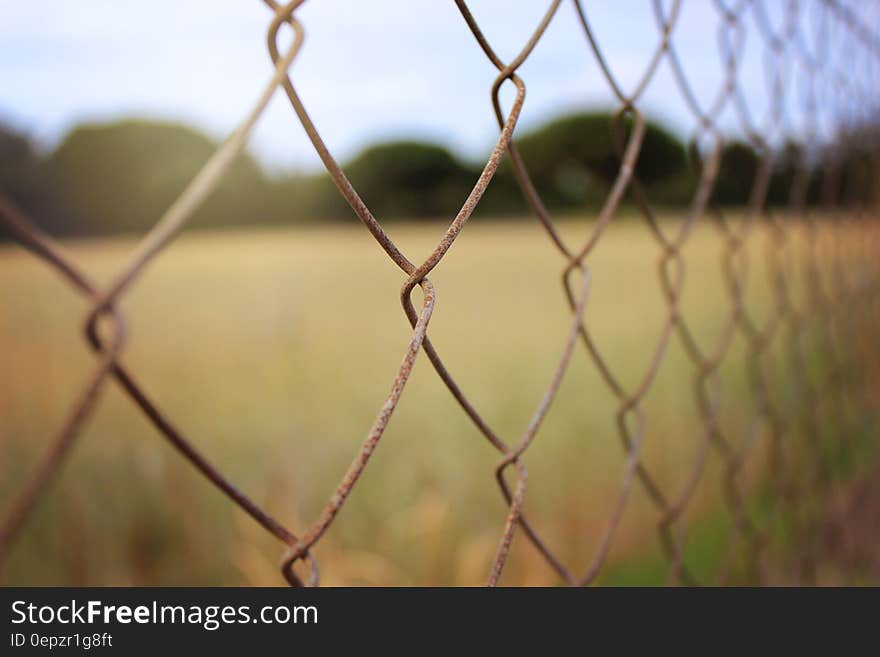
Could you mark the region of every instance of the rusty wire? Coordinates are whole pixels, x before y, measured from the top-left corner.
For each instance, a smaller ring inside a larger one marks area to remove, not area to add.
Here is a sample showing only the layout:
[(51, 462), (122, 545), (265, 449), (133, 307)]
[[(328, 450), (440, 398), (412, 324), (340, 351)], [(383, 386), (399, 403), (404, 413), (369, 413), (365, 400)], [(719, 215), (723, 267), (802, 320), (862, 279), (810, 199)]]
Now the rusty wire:
[[(871, 201), (848, 202), (847, 177), (834, 157), (811, 160), (824, 143), (877, 120), (880, 40), (863, 18), (838, 0), (787, 1), (777, 25), (762, 0), (715, 1), (717, 47), (723, 71), (708, 103), (695, 92), (674, 42), (684, 0), (652, 0), (650, 8), (657, 31), (658, 43), (632, 90), (623, 89), (580, 0), (570, 0), (585, 39), (584, 57), (592, 57), (616, 107), (612, 130), (620, 168), (582, 244), (571, 243), (562, 238), (516, 145), (516, 127), (525, 101), (526, 83), (519, 72), (556, 17), (563, 0), (553, 0), (518, 54), (507, 63), (496, 53), (464, 0), (454, 0), (469, 31), (497, 75), (489, 92), (500, 135), (477, 180), (431, 254), (418, 264), (403, 253), (370, 210), (326, 146), (288, 72), (303, 44), (304, 28), (295, 15), (303, 0), (286, 3), (262, 0), (273, 13), (266, 41), (274, 72), (251, 111), (142, 240), (128, 262), (104, 290), (94, 284), (56, 243), (9, 202), (0, 197), (0, 218), (19, 243), (44, 260), (91, 303), (84, 321), (84, 336), (95, 357), (95, 367), (27, 483), (12, 501), (0, 527), (0, 564), (76, 439), (107, 381), (113, 378), (173, 447), (227, 497), (285, 545), (280, 572), (291, 585), (318, 585), (319, 573), (314, 550), (349, 498), (389, 423), (421, 351), (465, 413), (500, 457), (494, 473), (508, 512), (487, 581), (498, 584), (518, 529), (566, 585), (588, 585), (601, 574), (634, 486), (640, 486), (656, 509), (658, 538), (669, 564), (669, 583), (699, 584), (686, 561), (686, 514), (714, 452), (723, 464), (721, 488), (733, 529), (719, 580), (767, 581), (766, 548), (781, 526), (797, 536), (798, 576), (810, 582), (815, 568), (816, 508), (831, 485), (827, 438), (844, 455), (851, 447), (844, 432), (834, 430), (859, 409), (865, 385), (854, 382), (853, 353), (877, 353), (870, 341), (880, 322), (876, 184)], [(119, 361), (125, 347), (125, 320), (118, 303), (157, 255), (167, 247), (243, 148), (273, 94), (280, 87), (342, 197), (404, 277), (398, 297), (412, 333), (387, 396), (355, 457), (316, 520), (295, 535), (239, 490), (171, 423)], [(525, 200), (561, 258), (561, 283), (572, 317), (558, 362), (530, 421), (517, 438), (503, 439), (486, 421), (454, 378), (428, 334), (436, 290), (428, 277), (460, 235), (506, 156)], [(615, 420), (625, 458), (620, 487), (594, 549), (581, 564), (565, 564), (524, 513), (528, 477), (525, 461), (579, 346), (617, 401)], [(633, 388), (625, 387), (600, 350), (583, 315), (591, 292), (591, 256), (628, 196), (658, 248), (657, 273), (666, 313), (646, 370)], [(636, 169), (647, 125), (641, 99), (662, 65), (667, 67), (694, 125), (688, 146), (697, 181), (690, 204), (674, 231), (660, 220)], [(676, 490), (666, 490), (640, 458), (647, 420), (644, 404), (673, 340), (678, 340), (691, 365), (694, 403), (702, 425), (692, 461)], [(678, 305), (687, 279), (683, 249), (699, 221), (716, 225), (727, 304), (720, 332), (712, 343), (694, 332)], [(760, 159), (745, 210), (737, 213), (716, 203), (714, 190), (729, 136), (720, 123), (727, 111)], [(746, 432), (738, 434), (722, 426), (719, 409), (724, 397), (720, 371), (738, 338), (744, 344), (752, 405)], [(772, 491), (770, 510), (758, 519), (748, 503), (752, 490), (741, 481), (743, 470), (759, 447), (769, 451), (766, 479)], [(762, 230), (767, 234), (766, 253), (770, 311), (759, 321), (748, 301), (751, 256)], [(759, 117), (742, 83), (743, 50), (748, 37), (757, 41), (763, 54), (766, 110)], [(788, 203), (779, 210), (766, 202), (770, 180), (785, 140), (800, 147)], [(823, 203), (818, 211), (807, 202), (807, 188), (816, 173), (821, 174)], [(770, 361), (775, 346), (785, 350), (786, 365), (779, 372)], [(508, 83), (516, 92), (509, 109), (503, 110), (500, 91)], [(293, 42), (284, 52), (277, 43), (282, 29), (293, 30)], [(800, 70), (807, 90), (790, 89), (791, 71)], [(879, 173), (876, 145), (867, 155), (875, 182)], [(819, 355), (828, 366), (812, 373), (807, 362)], [(807, 35), (807, 14), (813, 15), (818, 34)]]

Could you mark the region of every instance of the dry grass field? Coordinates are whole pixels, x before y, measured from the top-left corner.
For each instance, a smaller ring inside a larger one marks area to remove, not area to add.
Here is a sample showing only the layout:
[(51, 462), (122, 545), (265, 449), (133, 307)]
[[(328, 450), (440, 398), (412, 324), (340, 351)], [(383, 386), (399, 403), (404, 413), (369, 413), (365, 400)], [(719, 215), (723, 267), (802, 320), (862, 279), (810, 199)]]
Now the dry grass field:
[[(403, 276), (358, 225), (322, 228), (185, 234), (157, 260), (122, 303), (131, 331), (123, 359), (163, 410), (234, 482), (297, 531), (314, 519), (353, 457), (387, 392), (411, 333), (397, 297)], [(171, 449), (116, 386), (110, 384), (68, 462), (24, 530), (2, 578), (5, 584), (196, 585), (281, 584), (277, 566), (282, 546), (223, 498)], [(422, 355), (380, 446), (347, 505), (317, 549), (325, 584), (483, 584), (507, 513), (492, 474), (498, 455), (469, 422)], [(466, 393), (499, 433), (511, 442), (524, 431), (561, 353), (571, 317), (559, 282), (564, 263), (535, 222), (486, 222), (476, 218), (432, 275), (438, 299), (428, 332)], [(17, 246), (0, 246), (0, 346), (0, 499), (6, 503), (58, 426), (94, 361), (80, 333), (86, 303), (53, 272)], [(526, 510), (574, 571), (587, 567), (623, 476), (624, 454), (615, 426), (616, 402), (580, 344), (557, 399), (525, 460), (530, 472)], [(660, 251), (641, 222), (624, 220), (613, 224), (591, 257), (593, 284), (585, 317), (607, 362), (627, 387), (634, 388), (648, 365), (666, 312), (656, 270)], [(645, 463), (674, 495), (697, 453), (701, 424), (693, 392), (694, 368), (675, 337), (646, 402)], [(682, 311), (707, 351), (717, 341), (731, 308), (721, 278), (721, 242), (714, 227), (699, 226), (685, 248), (687, 271)], [(713, 454), (685, 519), (697, 532), (687, 548), (696, 572), (712, 570), (731, 526), (720, 507), (719, 460)], [(626, 581), (628, 568), (652, 570), (660, 555), (655, 529), (657, 513), (636, 486), (602, 581)], [(722, 368), (721, 420), (733, 437), (742, 434), (752, 415), (741, 337), (737, 337)], [(121, 239), (67, 243), (71, 256), (99, 281), (108, 281), (134, 245)], [(505, 584), (555, 584), (554, 574), (519, 535), (502, 580)], [(390, 232), (414, 260), (430, 251), (443, 226), (400, 224)], [(767, 314), (768, 293), (760, 233), (754, 238), (748, 305), (757, 319)], [(572, 218), (561, 229), (573, 239), (585, 239), (590, 225)], [(748, 470), (757, 470), (763, 460), (760, 445)]]

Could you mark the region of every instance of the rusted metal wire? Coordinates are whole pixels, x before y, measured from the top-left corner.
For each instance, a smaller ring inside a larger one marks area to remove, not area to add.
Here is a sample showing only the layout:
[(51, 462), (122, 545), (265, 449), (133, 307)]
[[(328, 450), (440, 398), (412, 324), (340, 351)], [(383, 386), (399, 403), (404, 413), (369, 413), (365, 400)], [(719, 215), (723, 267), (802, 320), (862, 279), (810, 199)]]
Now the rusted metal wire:
[[(508, 512), (487, 582), (499, 584), (518, 528), (564, 584), (588, 585), (602, 573), (634, 486), (640, 486), (656, 510), (658, 539), (669, 564), (669, 583), (700, 584), (687, 559), (685, 513), (693, 504), (713, 453), (722, 464), (721, 490), (733, 529), (719, 581), (767, 581), (766, 549), (781, 526), (796, 535), (799, 576), (810, 582), (815, 570), (816, 509), (832, 483), (827, 444), (846, 452), (845, 416), (860, 411), (866, 384), (853, 384), (852, 353), (878, 353), (869, 340), (880, 324), (880, 261), (876, 184), (873, 199), (848, 202), (846, 164), (829, 155), (829, 144), (878, 121), (880, 40), (861, 14), (838, 0), (788, 1), (779, 22), (761, 0), (715, 1), (717, 48), (722, 68), (713, 97), (706, 102), (697, 95), (675, 43), (684, 0), (651, 0), (658, 42), (631, 92), (622, 87), (580, 0), (570, 2), (586, 42), (585, 57), (593, 58), (615, 108), (612, 132), (619, 170), (582, 244), (566, 242), (532, 180), (529, 165), (516, 147), (516, 128), (525, 101), (526, 83), (519, 72), (558, 15), (562, 0), (553, 0), (517, 55), (507, 63), (498, 56), (464, 0), (454, 1), (483, 55), (498, 72), (489, 92), (500, 135), (477, 180), (430, 255), (419, 264), (405, 255), (364, 202), (324, 142), (288, 72), (303, 45), (304, 28), (295, 15), (303, 0), (286, 3), (262, 0), (273, 13), (266, 39), (275, 71), (250, 112), (155, 225), (106, 289), (96, 286), (62, 250), (10, 202), (0, 198), (0, 219), (21, 244), (45, 261), (90, 302), (83, 333), (95, 357), (95, 366), (28, 481), (11, 503), (0, 525), (0, 565), (76, 440), (108, 380), (113, 379), (175, 449), (221, 492), (285, 545), (280, 572), (291, 585), (318, 585), (320, 575), (313, 552), (346, 503), (388, 426), (421, 351), (469, 419), (500, 457), (494, 473)], [(244, 147), (250, 133), (279, 86), (344, 200), (405, 278), (398, 295), (412, 333), (388, 393), (359, 450), (315, 521), (296, 535), (238, 490), (171, 422), (119, 361), (126, 345), (125, 321), (118, 304), (158, 254), (165, 250)], [(428, 333), (436, 292), (429, 276), (461, 234), (506, 156), (525, 200), (561, 258), (561, 282), (572, 319), (556, 366), (536, 410), (518, 438), (506, 440), (490, 426), (454, 378)], [(593, 550), (581, 564), (565, 564), (524, 512), (528, 477), (525, 462), (579, 347), (616, 400), (615, 420), (624, 455), (620, 487)], [(591, 258), (625, 199), (632, 201), (658, 249), (657, 275), (665, 308), (665, 317), (646, 367), (634, 387), (627, 387), (602, 353), (584, 316), (592, 284)], [(661, 220), (636, 170), (647, 128), (642, 97), (665, 65), (693, 122), (689, 153), (696, 175), (692, 201), (675, 227)], [(677, 339), (692, 367), (693, 402), (701, 423), (693, 456), (676, 489), (665, 487), (641, 458), (649, 420), (645, 404), (672, 342)], [(700, 336), (683, 315), (680, 304), (687, 280), (684, 249), (696, 225), (703, 221), (717, 226), (726, 305), (715, 340)], [(747, 206), (740, 212), (719, 205), (714, 194), (730, 130), (721, 127), (724, 113), (734, 116), (739, 132), (759, 157)], [(743, 343), (751, 402), (744, 431), (723, 426), (720, 410), (725, 398), (720, 368), (731, 359), (736, 340)], [(751, 260), (763, 233), (770, 309), (759, 321), (748, 299)], [(798, 147), (787, 205), (778, 209), (767, 203), (771, 179), (785, 142)], [(761, 117), (743, 83), (744, 50), (750, 37), (763, 56), (766, 90)], [(771, 491), (769, 509), (757, 517), (749, 501), (755, 490), (741, 479), (759, 449), (769, 450), (764, 477)], [(819, 211), (808, 201), (808, 190), (817, 174), (822, 179), (823, 205)], [(856, 145), (867, 149), (868, 175), (879, 179), (877, 143)], [(798, 100), (789, 82), (794, 70), (807, 82)], [(502, 107), (501, 88), (511, 84), (516, 94), (507, 112)], [(278, 43), (282, 29), (293, 30), (293, 42), (283, 53)], [(771, 358), (783, 349), (786, 365), (775, 368)], [(819, 375), (809, 361), (823, 361)]]

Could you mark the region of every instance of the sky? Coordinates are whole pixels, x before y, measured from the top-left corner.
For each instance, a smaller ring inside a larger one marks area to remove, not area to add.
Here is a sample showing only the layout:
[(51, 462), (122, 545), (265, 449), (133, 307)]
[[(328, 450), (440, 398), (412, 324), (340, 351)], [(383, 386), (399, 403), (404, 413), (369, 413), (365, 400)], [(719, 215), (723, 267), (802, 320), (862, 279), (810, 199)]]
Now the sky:
[[(272, 14), (259, 0), (98, 0), (25, 2), (0, 0), (0, 120), (30, 134), (42, 147), (51, 148), (76, 124), (134, 116), (185, 121), (219, 140), (226, 136), (254, 103), (273, 71), (264, 36)], [(485, 156), (498, 134), (489, 95), (496, 71), (477, 45), (452, 0), (309, 0), (297, 11), (307, 33), (303, 49), (290, 73), (320, 132), (338, 159), (348, 158), (370, 143), (389, 138), (421, 138), (446, 144), (459, 156), (473, 160)], [(612, 107), (614, 99), (588, 45), (571, 3), (565, 0), (538, 47), (520, 70), (528, 90), (519, 130), (527, 130), (570, 110)], [(609, 0), (584, 3), (601, 48), (625, 88), (632, 88), (660, 39), (656, 20), (648, 0)], [(699, 99), (707, 105), (722, 82), (715, 3), (705, 0), (684, 0), (673, 39)], [(320, 164), (282, 92), (277, 92), (255, 131), (249, 148), (269, 169), (316, 169)], [(505, 60), (514, 57), (549, 6), (547, 0), (472, 0), (469, 4), (485, 35)], [(649, 86), (639, 107), (685, 137), (695, 126), (665, 62)], [(764, 49), (751, 21), (740, 72), (741, 85), (758, 117), (767, 113)], [(797, 106), (802, 83), (792, 79), (791, 107)], [(781, 0), (766, 0), (771, 19), (780, 14)], [(732, 110), (720, 119), (733, 132), (737, 124)]]

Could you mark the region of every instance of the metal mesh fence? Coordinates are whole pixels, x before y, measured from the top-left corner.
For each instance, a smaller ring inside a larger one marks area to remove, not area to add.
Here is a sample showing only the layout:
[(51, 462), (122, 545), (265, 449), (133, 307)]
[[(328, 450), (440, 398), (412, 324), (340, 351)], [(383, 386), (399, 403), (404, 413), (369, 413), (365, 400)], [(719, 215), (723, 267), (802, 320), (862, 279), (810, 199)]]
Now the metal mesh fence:
[[(114, 380), (157, 429), (197, 471), (285, 546), (280, 571), (291, 585), (318, 585), (317, 547), (356, 486), (391, 418), (421, 352), (471, 421), (498, 453), (496, 480), (507, 506), (506, 521), (488, 577), (489, 586), (500, 582), (514, 536), (530, 543), (566, 584), (587, 585), (602, 571), (633, 487), (642, 487), (656, 509), (657, 529), (669, 566), (670, 582), (697, 584), (684, 553), (684, 516), (712, 457), (723, 462), (722, 490), (734, 528), (720, 581), (766, 582), (766, 546), (773, 532), (790, 531), (800, 574), (809, 574), (815, 557), (817, 523), (831, 487), (837, 458), (863, 448), (851, 429), (875, 410), (879, 352), (875, 337), (880, 321), (880, 231), (877, 224), (879, 142), (867, 127), (879, 125), (880, 39), (872, 32), (880, 6), (870, 3), (852, 8), (836, 0), (780, 2), (782, 21), (774, 20), (761, 0), (713, 3), (716, 22), (705, 30), (715, 34), (724, 69), (713, 101), (705, 104), (694, 90), (675, 45), (681, 0), (656, 0), (642, 9), (655, 22), (659, 42), (635, 87), (623, 89), (591, 25), (587, 6), (573, 0), (588, 51), (599, 65), (615, 110), (614, 136), (620, 164), (612, 186), (583, 243), (564, 240), (531, 179), (528, 162), (516, 150), (517, 123), (525, 100), (526, 83), (518, 72), (555, 18), (562, 0), (554, 0), (517, 56), (507, 63), (498, 56), (463, 0), (455, 3), (484, 56), (499, 71), (490, 91), (500, 135), (476, 183), (428, 259), (416, 263), (401, 251), (358, 194), (320, 136), (288, 72), (302, 47), (305, 28), (296, 17), (303, 0), (283, 4), (264, 0), (271, 13), (267, 46), (276, 70), (252, 110), (143, 239), (125, 267), (105, 289), (97, 286), (40, 230), (8, 201), (0, 199), (0, 218), (22, 244), (61, 273), (91, 304), (83, 333), (96, 358), (93, 370), (27, 483), (11, 502), (0, 527), (0, 560), (6, 557), (13, 541), (73, 446), (102, 388)], [(244, 147), (250, 132), (280, 86), (343, 198), (403, 275), (399, 301), (413, 331), (387, 396), (354, 459), (316, 520), (305, 528), (289, 529), (234, 486), (155, 404), (119, 360), (126, 343), (126, 322), (118, 306), (132, 285), (169, 244)], [(504, 439), (490, 426), (447, 368), (428, 332), (436, 294), (429, 276), (461, 234), (504, 158), (508, 158), (522, 193), (559, 255), (563, 292), (571, 309), (571, 324), (552, 377), (529, 424), (518, 437)], [(615, 421), (626, 459), (620, 486), (595, 551), (577, 566), (564, 563), (522, 512), (527, 492), (526, 459), (573, 358), (587, 357), (617, 401)], [(591, 258), (625, 198), (636, 204), (645, 231), (656, 242), (665, 319), (649, 365), (635, 387), (626, 387), (604, 357), (583, 317), (591, 291)], [(699, 181), (678, 223), (662, 222), (636, 172), (646, 127), (641, 97), (660, 66), (668, 66), (692, 120), (689, 154)], [(692, 366), (692, 392), (701, 420), (695, 456), (675, 488), (661, 486), (640, 457), (646, 422), (643, 406), (672, 341), (679, 341)], [(716, 226), (725, 298), (723, 329), (714, 341), (698, 334), (679, 310), (679, 300), (688, 280), (684, 248), (698, 221)], [(730, 140), (718, 117), (730, 110), (759, 161), (746, 208), (733, 210), (716, 202), (714, 191), (724, 147)], [(751, 401), (746, 432), (734, 432), (721, 421), (719, 372), (737, 338), (744, 342)], [(769, 435), (770, 512), (757, 520), (740, 473)], [(760, 45), (767, 85), (760, 117), (742, 84), (743, 47), (747, 37)], [(793, 176), (782, 208), (767, 204), (768, 184), (786, 145)], [(758, 319), (746, 295), (749, 284), (769, 289), (770, 311)], [(763, 256), (769, 280), (757, 282), (749, 274), (749, 263)], [(821, 184), (821, 202), (808, 202), (808, 186), (817, 178)], [(509, 85), (516, 94), (506, 109), (500, 91)], [(294, 33), (288, 49), (278, 45), (283, 29)], [(807, 84), (792, 90), (792, 76)]]

